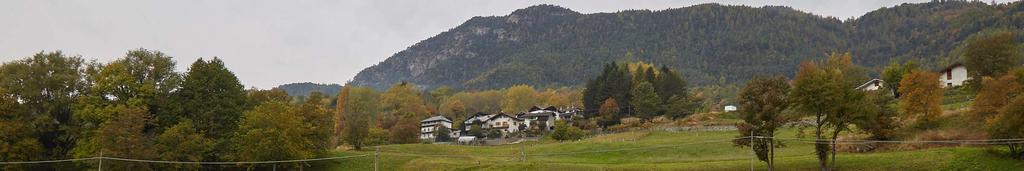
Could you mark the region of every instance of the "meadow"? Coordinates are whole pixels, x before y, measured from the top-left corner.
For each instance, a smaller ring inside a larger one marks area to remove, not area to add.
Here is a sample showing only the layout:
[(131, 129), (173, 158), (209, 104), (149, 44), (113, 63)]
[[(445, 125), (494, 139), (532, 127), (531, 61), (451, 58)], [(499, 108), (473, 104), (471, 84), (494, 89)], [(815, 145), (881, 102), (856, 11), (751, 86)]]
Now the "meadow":
[[(388, 145), (368, 148), (358, 151), (350, 150), (332, 152), (334, 156), (367, 155), (370, 156), (311, 163), (315, 170), (373, 170), (375, 148), (381, 149), (378, 162), (379, 170), (746, 170), (750, 169), (753, 155), (750, 149), (736, 146), (730, 141), (739, 135), (734, 131), (707, 131), (685, 132), (655, 131), (635, 131), (622, 133), (600, 135), (573, 142), (560, 142), (549, 140), (497, 146), (476, 146), (421, 144)], [(1016, 170), (1024, 167), (1024, 162), (1002, 156), (1003, 146), (957, 146), (910, 150), (889, 150), (881, 152), (861, 153), (840, 152), (837, 156), (839, 170)], [(813, 144), (797, 141), (785, 141), (785, 147), (776, 149), (777, 170), (817, 170), (817, 161), (813, 155)], [(797, 129), (787, 128), (777, 135), (782, 138), (811, 138), (799, 137)], [(766, 164), (757, 160), (752, 166), (758, 170), (766, 170)], [(523, 153), (527, 154), (524, 162)]]

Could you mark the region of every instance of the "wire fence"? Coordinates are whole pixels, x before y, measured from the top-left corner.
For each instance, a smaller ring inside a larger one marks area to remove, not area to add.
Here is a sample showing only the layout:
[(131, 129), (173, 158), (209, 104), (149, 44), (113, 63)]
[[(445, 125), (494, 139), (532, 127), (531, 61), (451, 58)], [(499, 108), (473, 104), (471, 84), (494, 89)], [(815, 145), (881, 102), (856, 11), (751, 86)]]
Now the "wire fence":
[(972, 145), (991, 145), (1024, 144), (1024, 138), (998, 139), (941, 140), (847, 140), (792, 138), (757, 136), (744, 136), (732, 138), (709, 140), (665, 145), (611, 149), (567, 152), (555, 153), (526, 153), (525, 148), (518, 151), (514, 149), (509, 150), (520, 154), (510, 155), (467, 155), (445, 154), (431, 154), (413, 153), (397, 151), (383, 151), (377, 146), (373, 154), (368, 154), (330, 157), (286, 160), (252, 161), (178, 161), (137, 159), (114, 157), (104, 157), (102, 156), (94, 157), (54, 160), (22, 161), (0, 161), (0, 165), (33, 164), (59, 163), (66, 162), (89, 161), (95, 160), (102, 162), (103, 160), (146, 163), (173, 164), (215, 165), (271, 164), (292, 163), (337, 160), (341, 160), (364, 157), (374, 157), (374, 165), (376, 170), (378, 161), (380, 156), (432, 157), (466, 158), (481, 157), (499, 157), (518, 158), (524, 161), (529, 157), (548, 156), (576, 155), (583, 154), (649, 150), (667, 148), (674, 148), (700, 144), (730, 142), (738, 140), (773, 139), (779, 141), (793, 141), (802, 143), (839, 145), (846, 144), (864, 144), (881, 143), (904, 144), (949, 144)]

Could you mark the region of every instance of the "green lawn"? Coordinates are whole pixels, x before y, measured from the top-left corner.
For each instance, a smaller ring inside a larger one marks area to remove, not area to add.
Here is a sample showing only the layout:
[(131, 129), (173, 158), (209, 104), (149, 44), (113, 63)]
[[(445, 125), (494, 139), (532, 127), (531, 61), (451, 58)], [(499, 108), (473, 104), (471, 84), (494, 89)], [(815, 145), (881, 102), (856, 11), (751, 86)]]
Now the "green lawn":
[[(750, 150), (733, 146), (728, 140), (738, 135), (734, 131), (718, 132), (646, 132), (640, 131), (598, 136), (575, 142), (559, 142), (545, 141), (503, 146), (471, 146), (414, 144), (381, 146), (380, 170), (587, 170), (746, 170), (750, 168), (752, 155)], [(1017, 170), (1024, 167), (1024, 162), (1005, 158), (991, 151), (1003, 148), (967, 147), (957, 147), (910, 151), (871, 153), (841, 153), (837, 156), (839, 170)], [(817, 168), (817, 162), (812, 155), (813, 150), (811, 144), (788, 142), (784, 148), (777, 149), (777, 169), (782, 170), (813, 170)], [(324, 162), (310, 163), (314, 170), (373, 170), (373, 160), (371, 156)], [(362, 151), (341, 151), (332, 154), (338, 156), (373, 154), (372, 148)], [(796, 137), (797, 131), (788, 129), (780, 133), (781, 137)], [(759, 161), (754, 166), (759, 170), (765, 170), (765, 164)], [(521, 161), (521, 154), (524, 150), (527, 155), (526, 161)]]

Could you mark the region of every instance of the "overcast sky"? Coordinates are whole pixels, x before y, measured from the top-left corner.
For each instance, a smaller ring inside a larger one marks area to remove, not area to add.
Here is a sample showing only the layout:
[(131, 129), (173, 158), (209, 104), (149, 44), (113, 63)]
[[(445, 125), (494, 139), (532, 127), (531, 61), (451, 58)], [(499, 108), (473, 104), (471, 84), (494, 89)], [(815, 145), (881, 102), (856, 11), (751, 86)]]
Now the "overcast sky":
[[(247, 87), (270, 88), (281, 84), (297, 82), (345, 83), (361, 70), (379, 62), (413, 44), (454, 27), (474, 16), (496, 16), (506, 15), (517, 9), (539, 4), (554, 4), (584, 13), (613, 12), (628, 9), (660, 9), (684, 7), (712, 1), (588, 0), (539, 1), (529, 0), (349, 0), (345, 1), (325, 0), (264, 1), (250, 0), (184, 0), (162, 1), (128, 0), (119, 1), (69, 0), (54, 1), (48, 0), (0, 0), (0, 46), (0, 61), (6, 62), (23, 58), (38, 52), (60, 50), (66, 53), (106, 62), (123, 56), (129, 49), (142, 48), (161, 51), (175, 58), (179, 72), (184, 72), (190, 64), (200, 57), (220, 57)], [(766, 1), (760, 0), (717, 1), (717, 3), (749, 6), (782, 5), (819, 15), (846, 18), (856, 17), (875, 9), (897, 5), (905, 2), (889, 0), (812, 1), (806, 0)]]

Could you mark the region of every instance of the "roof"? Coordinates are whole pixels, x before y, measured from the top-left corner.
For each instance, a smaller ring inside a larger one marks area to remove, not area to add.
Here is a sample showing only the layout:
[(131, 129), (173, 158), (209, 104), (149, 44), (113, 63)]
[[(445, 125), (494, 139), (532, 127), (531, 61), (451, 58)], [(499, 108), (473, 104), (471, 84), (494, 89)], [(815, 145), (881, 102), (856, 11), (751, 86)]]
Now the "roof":
[(955, 63), (949, 65), (945, 67), (938, 71), (943, 72), (944, 72), (952, 70), (952, 69), (957, 67), (964, 66), (963, 64), (959, 62), (955, 62)]
[(543, 109), (546, 110), (552, 111), (556, 111), (559, 109), (554, 106), (550, 106), (546, 108)]
[(524, 117), (533, 117), (548, 116), (552, 116), (556, 115), (556, 112), (550, 111), (534, 111), (532, 112), (526, 113), (521, 116)]
[(498, 113), (500, 114), (494, 114), (496, 115), (492, 116), (486, 120), (484, 121), (488, 121), (496, 119), (500, 117), (501, 116), (505, 116), (510, 118), (514, 120), (521, 120), (521, 119), (514, 117), (508, 115), (503, 113)]
[(466, 120), (462, 122), (465, 123), (482, 122), (488, 120), (497, 114), (490, 114), (479, 112), (467, 118), (466, 119)]
[(448, 117), (440, 116), (441, 115), (437, 116), (430, 117), (421, 121), (421, 123), (428, 122), (439, 121), (443, 121), (452, 122), (451, 119), (446, 118)]
[(533, 106), (527, 111), (532, 111), (543, 110), (537, 106)]
[(882, 80), (880, 79), (872, 79), (857, 87), (855, 88), (859, 90), (872, 85), (873, 83), (878, 82), (880, 83), (885, 81)]

